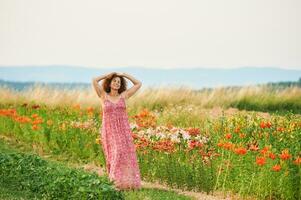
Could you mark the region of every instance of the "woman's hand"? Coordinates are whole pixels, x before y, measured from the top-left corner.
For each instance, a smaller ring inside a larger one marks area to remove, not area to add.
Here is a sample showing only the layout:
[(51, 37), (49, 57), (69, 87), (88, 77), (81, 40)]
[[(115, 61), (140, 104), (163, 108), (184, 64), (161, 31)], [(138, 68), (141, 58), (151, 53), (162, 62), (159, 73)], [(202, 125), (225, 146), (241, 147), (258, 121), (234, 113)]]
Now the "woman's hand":
[(122, 73), (117, 73), (118, 76), (124, 76), (124, 73), (120, 72)]

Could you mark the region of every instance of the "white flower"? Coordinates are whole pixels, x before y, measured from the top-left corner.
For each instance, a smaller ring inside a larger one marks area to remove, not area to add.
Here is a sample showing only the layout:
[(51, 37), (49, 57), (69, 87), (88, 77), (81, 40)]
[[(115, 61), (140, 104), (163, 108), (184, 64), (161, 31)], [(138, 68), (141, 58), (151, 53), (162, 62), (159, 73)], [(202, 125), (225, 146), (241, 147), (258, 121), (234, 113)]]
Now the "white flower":
[(181, 132), (184, 140), (189, 140), (191, 137), (188, 132), (182, 130)]
[(209, 140), (209, 138), (201, 135), (199, 135), (195, 137), (195, 139), (203, 143), (207, 143)]
[(173, 127), (170, 131), (174, 133), (177, 133), (175, 132), (179, 133), (180, 129), (176, 127)]
[(139, 126), (135, 123), (130, 123), (130, 126), (132, 130), (135, 128), (137, 128)]
[(179, 143), (180, 142), (180, 138), (178, 138), (178, 135), (174, 134), (173, 133), (170, 137), (171, 141)]
[(163, 132), (159, 132), (155, 135), (157, 135), (157, 137), (162, 138), (166, 138), (166, 134), (163, 133)]
[(154, 131), (150, 128), (149, 127), (146, 131), (147, 136), (148, 135), (152, 135)]
[(144, 131), (142, 130), (141, 130), (137, 132), (137, 135), (141, 137), (145, 136), (144, 135)]

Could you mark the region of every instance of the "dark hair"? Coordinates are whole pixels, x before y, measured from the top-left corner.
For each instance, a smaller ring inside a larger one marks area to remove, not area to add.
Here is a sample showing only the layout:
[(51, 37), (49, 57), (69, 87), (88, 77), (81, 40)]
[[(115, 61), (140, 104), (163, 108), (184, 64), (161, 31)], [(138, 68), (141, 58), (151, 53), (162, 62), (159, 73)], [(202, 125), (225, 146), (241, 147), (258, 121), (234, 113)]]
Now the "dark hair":
[(102, 84), (102, 86), (105, 91), (105, 92), (109, 93), (111, 90), (111, 86), (110, 88), (111, 81), (114, 79), (112, 78), (119, 77), (121, 81), (121, 85), (119, 89), (118, 90), (119, 95), (121, 93), (127, 89), (127, 83), (124, 77), (116, 75), (117, 74), (114, 74), (104, 80)]

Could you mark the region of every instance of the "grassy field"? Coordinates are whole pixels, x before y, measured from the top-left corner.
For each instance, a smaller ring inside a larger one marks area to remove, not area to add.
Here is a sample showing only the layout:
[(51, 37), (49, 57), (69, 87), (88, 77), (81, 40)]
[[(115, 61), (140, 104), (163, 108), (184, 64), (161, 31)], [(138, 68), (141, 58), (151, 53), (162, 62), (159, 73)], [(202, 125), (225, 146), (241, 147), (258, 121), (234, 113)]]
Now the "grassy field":
[[(7, 156), (12, 160), (16, 157), (10, 155), (21, 155), (19, 161), (17, 159), (13, 166), (10, 160), (11, 174), (7, 173), (0, 175), (3, 176), (10, 176), (10, 179), (14, 179), (9, 184), (3, 180), (0, 181), (0, 199), (48, 199), (51, 197), (44, 197), (40, 192), (41, 188), (35, 187), (35, 191), (34, 193), (33, 188), (31, 185), (31, 190), (26, 188), (27, 187), (20, 188), (20, 181), (19, 183), (16, 181), (21, 179), (20, 176), (24, 176), (22, 179), (23, 182), (34, 184), (32, 180), (33, 176), (25, 177), (25, 175), (29, 173), (29, 170), (23, 169), (22, 174), (18, 174), (17, 170), (15, 168), (19, 169), (30, 165), (33, 170), (37, 173), (42, 168), (38, 164), (33, 162), (34, 159), (41, 159), (35, 152), (35, 151), (23, 145), (16, 143), (11, 143), (11, 141), (4, 140), (1, 137), (0, 144), (0, 157), (2, 165), (2, 170), (4, 169), (3, 165), (7, 163), (4, 162), (4, 157)], [(119, 199), (127, 199), (131, 200), (142, 199), (150, 199), (154, 200), (167, 199), (171, 199), (188, 200), (193, 198), (182, 195), (180, 195), (172, 191), (163, 190), (159, 189), (143, 188), (144, 189), (133, 191), (122, 191), (123, 197)], [(44, 164), (50, 169), (53, 163), (58, 164), (63, 164), (65, 165), (60, 165), (59, 170), (70, 170), (74, 168), (66, 168), (64, 167), (70, 165), (70, 162), (67, 157), (63, 158), (66, 160), (57, 161), (65, 156), (52, 156), (52, 158), (48, 160)], [(61, 180), (56, 180), (56, 184), (65, 184), (64, 189), (74, 194), (71, 187), (68, 189), (68, 179), (62, 179), (62, 176), (60, 172), (55, 171), (55, 173), (60, 174), (58, 177)], [(39, 185), (44, 184), (49, 179), (49, 175), (47, 172), (43, 172), (43, 174), (38, 174), (39, 178), (40, 178)], [(59, 199), (67, 198), (65, 199), (71, 198), (71, 194), (67, 194), (67, 197), (60, 196), (52, 196), (52, 198), (61, 198)], [(35, 156), (31, 156), (32, 160), (29, 162), (24, 163), (28, 155), (37, 155)], [(83, 196), (73, 196), (72, 199), (83, 199)], [(111, 198), (108, 197), (104, 199), (118, 199), (114, 196)], [(48, 186), (48, 193), (50, 193), (50, 190), (55, 190)], [(101, 198), (92, 198), (92, 197), (88, 199), (103, 199)], [(83, 173), (80, 175), (85, 175), (89, 173)], [(22, 162), (27, 166), (22, 166)], [(28, 152), (25, 155), (24, 152)], [(80, 194), (84, 196), (84, 193)]]
[[(200, 191), (211, 194), (215, 191), (230, 191), (244, 198), (251, 196), (258, 199), (301, 199), (301, 114), (301, 90), (297, 87), (277, 89), (247, 87), (238, 89), (231, 88), (197, 92), (183, 89), (155, 90), (148, 90), (128, 100), (127, 105), (134, 140), (139, 160), (139, 165), (143, 179), (150, 181), (156, 180), (175, 188)], [(43, 88), (37, 88), (25, 93), (16, 93), (6, 90), (1, 90), (0, 109), (0, 135), (24, 142), (34, 149), (38, 149), (41, 154), (68, 155), (69, 159), (79, 162), (93, 162), (100, 166), (105, 166), (105, 159), (101, 149), (100, 130), (102, 117), (99, 99), (92, 91), (53, 91)]]
[[(162, 87), (157, 89), (147, 88), (142, 92), (138, 91), (138, 93), (133, 97), (128, 100), (129, 110), (130, 113), (135, 113), (139, 110), (146, 108), (149, 110), (159, 109), (167, 109), (176, 105), (195, 105), (198, 109), (214, 108), (219, 107), (224, 109), (229, 108), (235, 108), (253, 111), (272, 112), (280, 112), (284, 113), (291, 112), (297, 114), (301, 114), (301, 86), (280, 87), (269, 85), (257, 85), (259, 86), (229, 87), (211, 88), (199, 90), (193, 90), (180, 87)], [(92, 107), (99, 111), (100, 105), (99, 99), (91, 85), (91, 90), (83, 89), (56, 89), (43, 86), (37, 85), (18, 92), (12, 89), (5, 87), (0, 87), (0, 103), (5, 104), (17, 104), (33, 102), (37, 104), (44, 104), (51, 107), (66, 106), (70, 106), (78, 104), (85, 108)]]

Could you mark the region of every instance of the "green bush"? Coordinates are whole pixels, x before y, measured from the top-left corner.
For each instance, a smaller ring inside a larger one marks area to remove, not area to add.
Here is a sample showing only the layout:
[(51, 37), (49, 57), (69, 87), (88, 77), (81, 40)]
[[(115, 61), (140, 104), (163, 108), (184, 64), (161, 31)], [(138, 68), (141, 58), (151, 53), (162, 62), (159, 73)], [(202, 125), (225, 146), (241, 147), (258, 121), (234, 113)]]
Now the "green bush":
[(58, 163), (51, 163), (35, 155), (16, 152), (2, 153), (1, 151), (0, 156), (0, 184), (10, 188), (16, 191), (29, 191), (39, 195), (41, 198), (52, 199), (124, 199), (124, 195), (120, 192), (114, 189), (113, 185), (110, 181), (107, 176), (99, 177), (96, 173), (91, 174), (82, 170), (70, 169)]

